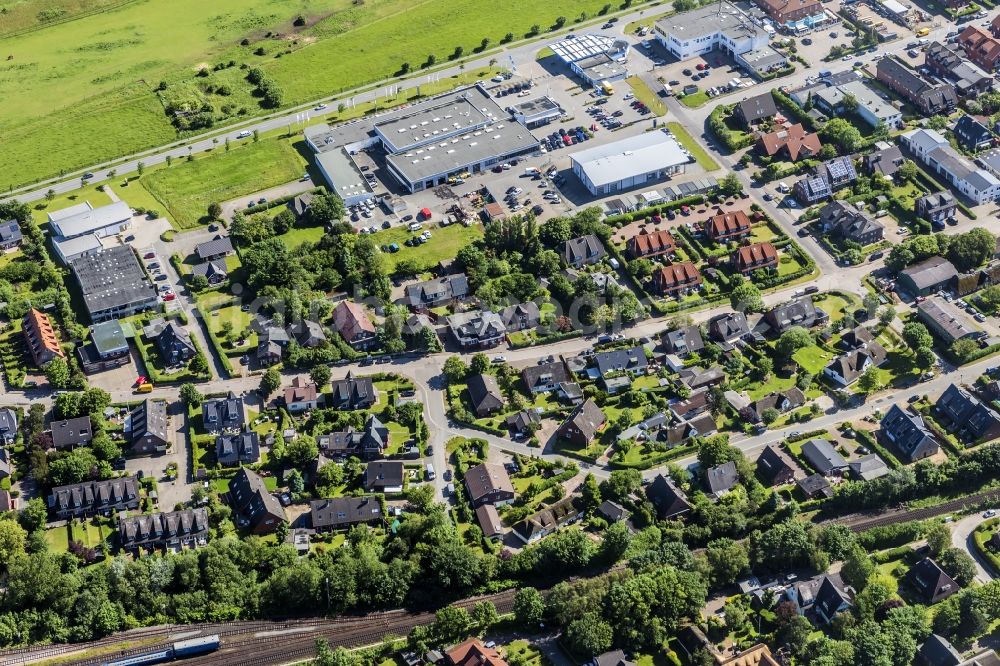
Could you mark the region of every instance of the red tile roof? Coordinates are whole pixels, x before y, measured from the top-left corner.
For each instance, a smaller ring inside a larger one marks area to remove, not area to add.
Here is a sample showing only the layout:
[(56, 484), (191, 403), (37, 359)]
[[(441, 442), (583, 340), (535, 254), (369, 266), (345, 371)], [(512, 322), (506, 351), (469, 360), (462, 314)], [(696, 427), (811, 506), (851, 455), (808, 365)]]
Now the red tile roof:
[(23, 330), (28, 340), (32, 355), (38, 365), (41, 358), (45, 360), (44, 351), (53, 356), (65, 357), (60, 345), (49, 316), (36, 309), (31, 309), (24, 319), (23, 324)]
[(352, 301), (344, 300), (337, 305), (333, 312), (333, 327), (349, 342), (353, 341), (366, 334), (374, 334), (376, 330), (362, 307)]
[(700, 272), (696, 266), (691, 262), (680, 262), (661, 268), (654, 277), (655, 283), (661, 291), (666, 292), (676, 288), (691, 287), (699, 285), (703, 282)]
[(975, 26), (967, 26), (959, 35), (959, 44), (964, 48), (969, 59), (988, 70), (994, 69), (1000, 59), (1000, 43), (984, 31)]
[(765, 155), (772, 156), (786, 149), (791, 160), (798, 160), (800, 156), (807, 157), (818, 154), (822, 146), (818, 133), (808, 133), (800, 122), (786, 129), (779, 130), (768, 134), (762, 135), (758, 141)]
[(730, 213), (716, 215), (705, 222), (705, 233), (710, 237), (714, 239), (732, 236), (750, 232), (752, 224), (745, 211), (740, 210)]
[(733, 254), (733, 260), (737, 269), (741, 271), (748, 270), (752, 270), (777, 263), (778, 257), (777, 251), (771, 243), (767, 242), (763, 242), (741, 247)]
[(676, 249), (676, 243), (669, 231), (663, 230), (650, 233), (641, 233), (628, 240), (628, 251), (634, 257), (647, 257), (670, 253)]
[(448, 650), (446, 654), (448, 662), (453, 666), (508, 666), (495, 649), (487, 648), (478, 638), (470, 638)]

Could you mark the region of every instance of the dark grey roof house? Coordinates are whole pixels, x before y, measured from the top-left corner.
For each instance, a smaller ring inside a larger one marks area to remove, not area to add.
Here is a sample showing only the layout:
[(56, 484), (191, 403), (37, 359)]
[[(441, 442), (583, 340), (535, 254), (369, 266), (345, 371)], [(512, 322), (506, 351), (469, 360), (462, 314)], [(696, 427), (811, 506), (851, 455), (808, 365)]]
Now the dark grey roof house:
[(48, 508), (55, 519), (66, 519), (76, 517), (87, 517), (99, 514), (108, 516), (114, 511), (122, 512), (139, 507), (139, 491), (135, 477), (128, 476), (99, 481), (90, 481), (53, 488), (48, 497)]
[(706, 482), (711, 493), (716, 497), (720, 497), (729, 492), (738, 483), (739, 479), (735, 462), (730, 461), (728, 462), (708, 469), (706, 473)]
[(480, 417), (484, 417), (502, 409), (505, 403), (503, 396), (495, 379), (492, 375), (484, 374), (470, 375), (467, 379), (467, 387), (474, 412)]
[(889, 473), (889, 469), (885, 462), (876, 454), (869, 454), (849, 463), (850, 470), (853, 477), (859, 480), (868, 481), (881, 477)]
[(228, 277), (228, 269), (224, 260), (220, 259), (201, 263), (193, 266), (191, 272), (192, 276), (201, 276), (205, 277), (209, 285), (218, 285), (224, 282)]
[(716, 316), (711, 319), (708, 326), (709, 336), (719, 342), (732, 343), (750, 333), (749, 327), (745, 315), (741, 312), (734, 312)]
[(838, 475), (848, 468), (847, 462), (835, 449), (830, 440), (820, 439), (811, 439), (802, 445), (802, 454), (811, 465), (821, 474), (825, 476)]
[(936, 634), (931, 634), (920, 647), (917, 654), (918, 658), (918, 662), (924, 666), (959, 666), (963, 661), (961, 655), (948, 640)]
[(773, 96), (768, 92), (744, 100), (738, 103), (735, 110), (735, 115), (744, 127), (748, 128), (762, 120), (774, 117), (778, 112)]
[(234, 467), (240, 464), (254, 464), (260, 459), (259, 440), (259, 434), (250, 430), (239, 433), (230, 433), (216, 436), (216, 456), (217, 462), (225, 467)]
[(167, 427), (167, 403), (162, 400), (155, 400), (147, 398), (133, 409), (130, 414), (130, 438), (132, 451), (139, 454), (164, 453), (169, 447), (169, 435)]
[(14, 220), (10, 220), (0, 224), (0, 249), (9, 250), (19, 246), (23, 239), (22, 233), (18, 223)]
[(572, 377), (564, 362), (560, 360), (527, 367), (522, 370), (521, 376), (526, 388), (532, 393), (548, 392), (556, 389), (559, 384), (570, 381)]
[(579, 446), (587, 446), (595, 437), (597, 433), (606, 422), (606, 417), (604, 413), (592, 399), (588, 399), (575, 409), (559, 428), (559, 436)]
[(224, 236), (219, 236), (211, 240), (196, 246), (195, 251), (199, 259), (203, 261), (209, 261), (217, 259), (233, 254), (234, 250), (231, 239)]
[(940, 397), (935, 406), (937, 413), (941, 416), (945, 426), (964, 440), (973, 444), (994, 439), (1000, 436), (1000, 416), (969, 392), (955, 384), (951, 384)]
[(828, 624), (833, 620), (835, 616), (851, 607), (851, 600), (846, 591), (836, 584), (830, 576), (825, 576), (815, 596), (814, 608), (818, 617)]
[(406, 301), (411, 308), (419, 310), (442, 306), (465, 299), (469, 293), (467, 276), (463, 273), (457, 273), (407, 286), (405, 290)]
[(509, 306), (505, 308), (499, 313), (507, 331), (518, 331), (530, 329), (537, 327), (540, 322), (540, 312), (538, 304), (532, 301)]
[(633, 348), (596, 353), (593, 358), (601, 377), (613, 372), (627, 372), (634, 375), (638, 375), (644, 373), (648, 365), (644, 347), (638, 346)]
[(880, 434), (897, 448), (910, 463), (936, 454), (940, 448), (938, 443), (924, 423), (922, 418), (918, 415), (905, 411), (897, 405), (893, 405), (883, 418), (880, 424)]
[(217, 434), (227, 431), (242, 431), (246, 421), (244, 404), (241, 397), (236, 396), (232, 391), (225, 398), (216, 398), (205, 400), (202, 404), (202, 414), (204, 429), (211, 434)]
[(938, 564), (929, 558), (925, 558), (909, 569), (907, 578), (925, 603), (932, 605), (949, 597), (959, 591), (960, 587), (948, 574), (944, 572)]
[(347, 376), (343, 379), (332, 381), (332, 390), (331, 407), (344, 410), (366, 409), (376, 402), (377, 396), (375, 388), (371, 378), (367, 377), (355, 377), (352, 372), (348, 372)]
[(663, 335), (662, 339), (665, 350), (669, 353), (673, 353), (683, 357), (704, 349), (704, 343), (699, 326), (692, 325), (679, 328), (668, 332)]
[(567, 265), (578, 268), (582, 266), (599, 262), (606, 254), (606, 250), (598, 237), (592, 234), (568, 240), (564, 243), (563, 258)]
[(118, 535), (122, 548), (129, 551), (135, 551), (141, 548), (152, 549), (163, 548), (174, 549), (186, 547), (196, 547), (207, 542), (209, 527), (207, 511), (204, 507), (171, 512), (133, 516), (119, 515), (118, 526)]
[(794, 481), (796, 467), (789, 458), (773, 445), (768, 445), (763, 450), (757, 460), (757, 471), (769, 486), (790, 484)]
[(13, 409), (3, 407), (0, 411), (0, 441), (4, 444), (10, 444), (14, 442), (16, 438), (18, 430), (18, 423), (16, 414)]
[(334, 458), (346, 458), (352, 456), (370, 460), (378, 458), (388, 444), (390, 435), (388, 428), (372, 413), (367, 419), (363, 428), (360, 431), (349, 425), (344, 431), (331, 433), (317, 438), (318, 445), (322, 453)]
[(969, 115), (963, 115), (956, 123), (952, 131), (960, 146), (973, 153), (984, 150), (992, 146), (994, 138), (990, 128)]
[(869, 245), (881, 241), (884, 233), (883, 227), (863, 211), (840, 200), (834, 200), (823, 207), (820, 212), (820, 224), (825, 231), (838, 238), (863, 245)]
[(313, 528), (318, 531), (325, 531), (343, 528), (358, 524), (373, 524), (383, 521), (383, 515), (380, 501), (377, 496), (364, 496), (314, 500), (310, 503)]
[(646, 488), (646, 495), (656, 508), (657, 515), (660, 520), (667, 520), (691, 511), (691, 506), (682, 492), (674, 486), (673, 482), (660, 473)]
[(155, 344), (165, 365), (175, 365), (186, 361), (196, 354), (197, 350), (191, 339), (190, 333), (175, 321), (158, 318), (153, 320), (143, 328), (143, 335)]
[(764, 320), (768, 323), (775, 334), (780, 334), (795, 326), (800, 326), (808, 328), (825, 323), (829, 318), (828, 314), (813, 303), (811, 296), (805, 295), (779, 305), (768, 311), (764, 316)]
[(253, 534), (266, 534), (274, 532), (280, 523), (286, 520), (285, 512), (278, 499), (267, 490), (265, 483), (259, 475), (245, 467), (241, 467), (229, 482), (229, 498), (238, 517), (237, 523), (241, 527), (247, 527)]
[(944, 288), (948, 288), (958, 273), (954, 266), (947, 260), (939, 256), (933, 256), (918, 264), (909, 267), (899, 272), (898, 281), (904, 289), (914, 296), (924, 296)]
[(89, 415), (75, 418), (58, 421), (54, 421), (50, 424), (53, 446), (57, 449), (61, 449), (87, 445), (92, 441), (93, 432)]
[(368, 463), (363, 476), (363, 486), (365, 490), (391, 493), (396, 492), (401, 492), (403, 487), (404, 467), (403, 462), (381, 460)]

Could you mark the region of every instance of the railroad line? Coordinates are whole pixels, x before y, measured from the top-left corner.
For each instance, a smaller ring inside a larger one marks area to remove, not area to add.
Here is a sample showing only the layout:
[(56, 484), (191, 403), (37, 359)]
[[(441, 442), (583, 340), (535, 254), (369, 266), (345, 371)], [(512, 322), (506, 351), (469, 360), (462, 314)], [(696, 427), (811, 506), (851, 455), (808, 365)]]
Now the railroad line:
[(973, 507), (987, 501), (1000, 502), (1000, 491), (993, 489), (967, 496), (950, 500), (934, 506), (915, 509), (904, 508), (892, 512), (875, 515), (857, 514), (827, 521), (826, 524), (839, 524), (847, 526), (856, 533), (870, 529), (899, 523), (926, 519)]

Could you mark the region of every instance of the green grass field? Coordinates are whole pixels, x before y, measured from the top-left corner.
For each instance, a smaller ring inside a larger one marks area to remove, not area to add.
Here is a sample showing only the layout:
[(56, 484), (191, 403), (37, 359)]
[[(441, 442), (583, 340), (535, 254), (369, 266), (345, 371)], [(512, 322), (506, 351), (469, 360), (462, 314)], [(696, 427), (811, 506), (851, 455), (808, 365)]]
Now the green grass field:
[(677, 140), (684, 148), (688, 150), (702, 168), (709, 172), (717, 170), (720, 168), (718, 164), (707, 152), (689, 133), (679, 122), (669, 122), (665, 124)]
[[(0, 187), (26, 183), (172, 141), (177, 136), (164, 110), (164, 103), (181, 100), (212, 105), (218, 120), (263, 112), (240, 66), (259, 67), (281, 88), (285, 107), (393, 77), (406, 65), (418, 72), (432, 54), (441, 66), (459, 45), (469, 57), (486, 37), (494, 47), (509, 31), (517, 39), (524, 37), (536, 23), (544, 34), (559, 15), (574, 18), (585, 12), (592, 16), (605, 4), (603, 0), (552, 0), (542, 4), (527, 0), (510, 0), (501, 8), (484, 0), (366, 0), (299, 0), (291, 4), (265, 0), (217, 0), (209, 5), (197, 0), (146, 0), (140, 3), (109, 0), (25, 0), (15, 16), (1, 17), (0, 30), (15, 31), (32, 27), (30, 16), (46, 9), (57, 13), (48, 26), (5, 39), (5, 52), (13, 57), (0, 64), (0, 124), (5, 130), (5, 151), (20, 158), (0, 163)], [(229, 95), (208, 93), (208, 86), (228, 85)], [(213, 65), (231, 62), (234, 66), (211, 72)], [(292, 25), (298, 15), (306, 19), (303, 26)], [(198, 76), (198, 70), (208, 67), (209, 76)], [(156, 90), (162, 80), (167, 89)]]
[(399, 262), (409, 259), (419, 262), (427, 269), (443, 260), (454, 258), (459, 249), (483, 236), (482, 226), (477, 223), (467, 228), (460, 224), (454, 224), (447, 227), (425, 225), (425, 229), (431, 231), (433, 237), (426, 243), (416, 247), (408, 247), (403, 244), (409, 238), (420, 234), (411, 232), (405, 226), (395, 227), (391, 229), (377, 232), (372, 237), (379, 246), (397, 243), (400, 249), (395, 253), (385, 253), (386, 269), (391, 273)]
[(141, 183), (170, 212), (180, 230), (198, 226), (206, 216), (207, 206), (213, 202), (222, 203), (237, 197), (247, 195), (294, 180), (300, 176), (306, 167), (305, 161), (287, 140), (266, 140), (256, 144), (251, 143), (233, 148), (227, 152), (221, 149), (207, 156), (190, 162), (181, 160), (170, 167), (144, 176)]
[(32, 217), (38, 225), (46, 225), (49, 213), (80, 204), (87, 201), (95, 208), (110, 204), (111, 200), (108, 195), (92, 186), (91, 186), (58, 195), (50, 202), (43, 199), (32, 204)]

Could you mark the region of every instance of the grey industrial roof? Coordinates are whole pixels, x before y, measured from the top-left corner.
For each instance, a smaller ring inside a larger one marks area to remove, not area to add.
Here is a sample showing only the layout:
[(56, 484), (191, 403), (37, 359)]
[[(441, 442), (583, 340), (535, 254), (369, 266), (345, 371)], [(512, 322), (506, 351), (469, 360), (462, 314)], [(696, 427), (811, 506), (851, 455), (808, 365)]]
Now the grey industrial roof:
[(132, 215), (131, 209), (128, 204), (123, 201), (118, 201), (111, 204), (94, 209), (83, 210), (73, 215), (51, 221), (51, 227), (54, 235), (70, 238), (93, 232), (113, 224), (129, 220)]
[(70, 265), (80, 285), (88, 311), (92, 313), (155, 299), (156, 292), (143, 270), (130, 246), (117, 246), (74, 259)]
[(614, 142), (589, 148), (570, 155), (571, 159), (579, 164), (593, 185), (598, 186), (615, 182), (635, 176), (690, 162), (692, 158), (681, 146), (674, 137), (665, 131), (652, 131), (630, 137)]
[(374, 197), (374, 191), (345, 149), (322, 152), (317, 154), (315, 159), (318, 166), (327, 178), (333, 188), (342, 199), (366, 195)]
[(375, 121), (374, 128), (399, 152), (446, 137), (462, 134), (469, 130), (503, 118), (505, 114), (487, 92), (477, 86), (460, 88), (451, 93), (430, 99), (397, 111), (391, 112)]
[(627, 43), (620, 39), (616, 39), (600, 34), (586, 34), (584, 35), (572, 35), (549, 45), (552, 51), (565, 62), (572, 63), (597, 55), (620, 50), (625, 50), (622, 46), (627, 47)]
[(53, 243), (62, 257), (70, 258), (80, 254), (94, 251), (103, 247), (102, 243), (99, 237), (92, 233), (70, 238), (54, 238)]
[(966, 315), (951, 304), (936, 298), (932, 298), (924, 301), (918, 305), (918, 311), (928, 318), (933, 320), (953, 341), (971, 335), (978, 330)]
[(67, 219), (76, 215), (84, 213), (93, 209), (92, 205), (87, 201), (65, 208), (50, 212), (46, 215), (49, 222), (53, 222)]
[(907, 277), (920, 291), (943, 283), (953, 278), (958, 274), (952, 263), (940, 256), (933, 256), (918, 264), (908, 267), (899, 273)]
[(561, 111), (561, 107), (553, 100), (549, 97), (543, 96), (536, 98), (527, 100), (509, 107), (512, 112), (526, 116), (531, 116), (552, 111)]
[(838, 86), (813, 93), (823, 99), (832, 107), (839, 105), (843, 98), (848, 94), (854, 97), (859, 107), (865, 108), (873, 115), (883, 120), (900, 114), (899, 110), (878, 96), (874, 90), (860, 81), (855, 80)]
[(617, 77), (626, 73), (626, 68), (624, 64), (617, 61), (605, 54), (600, 54), (575, 63), (590, 81), (595, 82)]
[(656, 24), (657, 30), (667, 35), (673, 35), (684, 41), (721, 32), (732, 38), (736, 38), (757, 34), (763, 36), (766, 31), (752, 23), (748, 16), (730, 2), (723, 1), (692, 11), (679, 13), (660, 19)]
[(105, 322), (96, 324), (91, 327), (91, 337), (98, 352), (102, 354), (105, 354), (123, 349), (127, 349), (128, 343), (120, 322), (117, 319)]
[(762, 48), (750, 51), (741, 55), (740, 58), (746, 63), (759, 72), (763, 72), (778, 65), (787, 62), (787, 58), (782, 54), (770, 46), (765, 46)]

